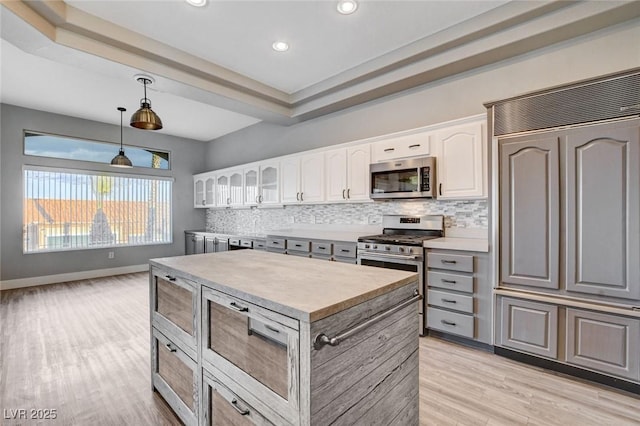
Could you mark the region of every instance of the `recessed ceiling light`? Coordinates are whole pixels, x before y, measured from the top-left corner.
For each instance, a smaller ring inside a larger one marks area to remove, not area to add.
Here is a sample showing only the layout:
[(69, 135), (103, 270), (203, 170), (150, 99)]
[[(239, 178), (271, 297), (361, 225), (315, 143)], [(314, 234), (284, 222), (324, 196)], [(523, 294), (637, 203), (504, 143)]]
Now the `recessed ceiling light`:
[(206, 5), (207, 1), (208, 0), (187, 0), (185, 1), (191, 5), (198, 7), (202, 7)]
[(346, 15), (350, 14), (355, 12), (358, 7), (357, 1), (353, 0), (340, 0), (337, 5), (337, 9), (339, 13)]
[(277, 41), (272, 44), (273, 51), (274, 50), (280, 52), (284, 52), (288, 50), (289, 48), (289, 44), (283, 41)]

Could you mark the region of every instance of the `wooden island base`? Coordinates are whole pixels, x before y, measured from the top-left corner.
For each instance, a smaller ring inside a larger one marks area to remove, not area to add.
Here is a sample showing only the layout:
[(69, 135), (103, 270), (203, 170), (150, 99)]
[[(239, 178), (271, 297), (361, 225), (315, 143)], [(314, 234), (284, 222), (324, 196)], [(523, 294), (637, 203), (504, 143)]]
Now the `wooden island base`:
[(418, 370), (418, 304), (417, 275), (407, 272), (314, 260), (263, 252), (246, 250), (151, 260), (150, 272), (152, 371), (152, 384), (187, 425), (359, 425), (388, 424), (419, 425)]

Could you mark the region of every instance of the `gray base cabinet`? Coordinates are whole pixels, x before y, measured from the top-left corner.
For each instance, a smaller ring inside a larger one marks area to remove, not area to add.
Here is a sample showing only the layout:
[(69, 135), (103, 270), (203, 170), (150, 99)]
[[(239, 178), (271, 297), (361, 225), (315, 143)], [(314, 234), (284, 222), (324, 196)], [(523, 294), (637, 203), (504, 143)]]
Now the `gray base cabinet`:
[(500, 304), (500, 324), (499, 345), (554, 359), (558, 356), (558, 306), (525, 300), (503, 297)]
[(426, 328), (457, 335), (491, 345), (492, 314), (492, 288), (489, 281), (489, 257), (488, 253), (435, 249), (426, 249), (427, 262), (426, 281), (427, 290), (426, 301)]
[(584, 310), (567, 308), (567, 332), (566, 357), (568, 363), (636, 381), (640, 381), (640, 319), (624, 317)]

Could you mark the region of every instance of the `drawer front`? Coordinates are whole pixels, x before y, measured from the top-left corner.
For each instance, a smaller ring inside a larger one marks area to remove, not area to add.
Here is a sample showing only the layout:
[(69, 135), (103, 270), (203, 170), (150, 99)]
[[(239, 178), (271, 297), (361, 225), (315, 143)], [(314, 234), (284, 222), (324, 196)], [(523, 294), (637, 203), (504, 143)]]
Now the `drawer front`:
[(238, 238), (230, 238), (229, 240), (229, 244), (232, 245), (237, 246), (241, 246), (241, 240)]
[(534, 354), (556, 359), (558, 351), (558, 306), (520, 299), (500, 297), (500, 335), (496, 336), (500, 345)]
[(356, 244), (334, 243), (334, 254), (336, 257), (351, 258), (356, 258)]
[(248, 248), (253, 248), (253, 241), (251, 240), (241, 240), (240, 242), (240, 246)]
[(267, 245), (266, 240), (255, 240), (253, 246), (254, 249), (261, 250), (265, 250), (267, 249)]
[(474, 304), (473, 297), (469, 295), (464, 295), (445, 291), (429, 289), (428, 294), (427, 301), (429, 305), (450, 309), (467, 313), (474, 313)]
[(409, 135), (401, 136), (394, 138), (373, 143), (372, 146), (372, 161), (377, 162), (409, 157), (430, 155), (430, 142), (428, 133), (418, 133)]
[(474, 267), (473, 256), (469, 255), (461, 255), (451, 254), (435, 253), (427, 252), (427, 259), (428, 267), (463, 272), (474, 272)]
[(197, 327), (196, 319), (197, 299), (196, 284), (154, 267), (153, 274), (152, 298), (153, 320), (159, 329), (166, 333), (174, 336), (189, 346), (192, 356), (195, 350)]
[(322, 254), (329, 255), (329, 257), (332, 253), (332, 244), (328, 243), (312, 242), (312, 252), (318, 254)]
[(310, 252), (311, 242), (307, 240), (298, 240), (288, 239), (287, 242), (287, 250), (290, 251), (295, 251)]
[(267, 241), (267, 247), (269, 248), (273, 248), (283, 250), (286, 248), (286, 241), (285, 239), (277, 238), (269, 238), (265, 241)]
[(640, 319), (619, 316), (596, 312), (567, 308), (566, 353), (568, 363), (611, 374), (631, 379), (636, 381), (640, 380)]
[(262, 426), (273, 425), (262, 414), (232, 391), (217, 378), (205, 370), (203, 375), (205, 410), (205, 425), (216, 426), (250, 426), (257, 425)]
[(152, 384), (186, 425), (197, 425), (198, 402), (199, 398), (198, 391), (197, 364), (181, 349), (180, 345), (170, 340), (155, 328), (153, 328), (152, 360), (153, 366)]
[(427, 273), (427, 285), (433, 287), (470, 293), (474, 292), (473, 277), (468, 275), (463, 275), (429, 270)]
[(428, 307), (427, 310), (427, 327), (433, 329), (470, 338), (474, 338), (474, 319), (473, 315), (462, 314), (443, 310), (438, 308)]
[(275, 411), (289, 416), (288, 421), (294, 419), (297, 412), (298, 400), (299, 366), (298, 362), (299, 344), (298, 321), (233, 297), (210, 289), (203, 289), (203, 322), (202, 357), (205, 364), (219, 369), (244, 388), (260, 396), (267, 405), (274, 407)]

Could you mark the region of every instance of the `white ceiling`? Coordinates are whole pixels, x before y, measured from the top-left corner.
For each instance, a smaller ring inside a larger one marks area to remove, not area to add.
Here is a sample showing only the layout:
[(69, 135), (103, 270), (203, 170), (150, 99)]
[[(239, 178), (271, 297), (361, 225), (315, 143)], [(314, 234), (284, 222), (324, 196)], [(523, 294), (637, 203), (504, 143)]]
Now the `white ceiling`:
[[(336, 11), (337, 0), (257, 1), (211, 1), (203, 8), (192, 7), (183, 0), (143, 0), (135, 1), (69, 0), (65, 2), (12, 0), (0, 3), (0, 102), (119, 125), (118, 105), (126, 107), (132, 114), (142, 96), (142, 87), (133, 77), (144, 72), (156, 78), (147, 95), (166, 126), (158, 132), (206, 142), (264, 120), (283, 125), (293, 124), (525, 53), (640, 16), (640, 2), (629, 0), (614, 1), (564, 2), (542, 0), (494, 1), (487, 0), (407, 1), (360, 0), (357, 12), (344, 17)], [(289, 52), (277, 53), (270, 46), (278, 38), (291, 44)]]

